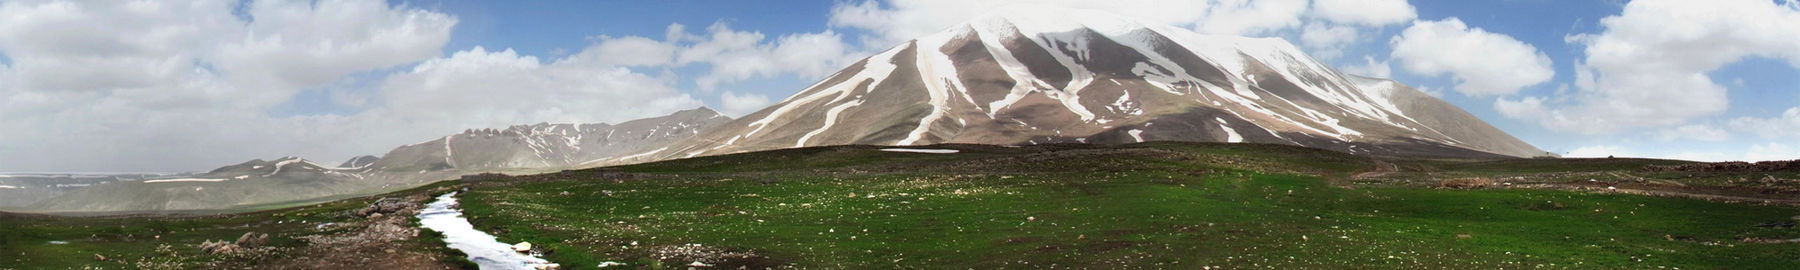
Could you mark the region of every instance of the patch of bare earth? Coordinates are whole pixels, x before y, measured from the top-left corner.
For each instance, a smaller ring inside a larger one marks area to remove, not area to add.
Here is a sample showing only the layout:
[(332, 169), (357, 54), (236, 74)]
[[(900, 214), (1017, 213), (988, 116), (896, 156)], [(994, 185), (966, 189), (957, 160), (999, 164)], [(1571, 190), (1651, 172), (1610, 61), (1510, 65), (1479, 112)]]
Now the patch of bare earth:
[(459, 267), (438, 261), (438, 253), (432, 252), (433, 248), (413, 240), (420, 236), (421, 231), (412, 220), (428, 197), (424, 195), (413, 195), (401, 198), (384, 198), (367, 207), (349, 214), (363, 218), (359, 221), (326, 225), (319, 229), (338, 231), (334, 233), (300, 237), (309, 245), (293, 250), (289, 256), (273, 261), (265, 261), (244, 269), (460, 269)]

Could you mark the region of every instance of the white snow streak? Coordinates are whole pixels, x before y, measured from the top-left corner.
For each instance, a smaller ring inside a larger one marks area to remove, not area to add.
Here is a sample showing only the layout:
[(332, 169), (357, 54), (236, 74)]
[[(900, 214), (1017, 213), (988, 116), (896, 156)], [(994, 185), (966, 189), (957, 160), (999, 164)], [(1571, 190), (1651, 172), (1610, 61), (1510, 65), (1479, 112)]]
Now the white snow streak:
[(950, 40), (964, 33), (957, 31), (950, 31), (925, 37), (915, 41), (918, 45), (914, 51), (916, 55), (916, 62), (922, 82), (930, 98), (930, 103), (933, 107), (930, 113), (920, 120), (919, 125), (904, 139), (898, 142), (899, 145), (911, 145), (919, 142), (930, 129), (931, 125), (945, 116), (950, 109), (948, 105), (950, 92), (950, 88), (960, 91), (967, 91), (956, 74), (957, 68), (948, 56), (941, 52), (941, 47)]
[(1143, 131), (1138, 129), (1134, 129), (1126, 132), (1136, 140), (1136, 142), (1145, 142), (1145, 141), (1141, 135), (1142, 135)]
[[(805, 147), (810, 138), (826, 131), (836, 123), (839, 114), (846, 109), (862, 104), (862, 100), (854, 100), (834, 107), (828, 111), (824, 120), (824, 124), (819, 129), (809, 132), (796, 141), (795, 147)], [(732, 139), (735, 140), (736, 136)]]
[(1227, 142), (1236, 143), (1243, 142), (1243, 138), (1233, 128), (1229, 127), (1227, 122), (1221, 118), (1214, 118), (1219, 123), (1219, 127), (1225, 132), (1227, 133)]
[(421, 227), (442, 233), (447, 246), (467, 254), (469, 260), (479, 265), (481, 269), (495, 269), (518, 270), (535, 269), (535, 266), (549, 264), (547, 260), (517, 253), (511, 249), (512, 245), (500, 242), (494, 236), (476, 229), (462, 215), (461, 210), (453, 208), (457, 205), (456, 192), (451, 192), (440, 196), (416, 216), (420, 219)]
[[(897, 67), (890, 62), (895, 55), (908, 47), (903, 45), (892, 48), (865, 60), (863, 69), (852, 77), (839, 84), (820, 89), (822, 85), (817, 84), (806, 89), (818, 91), (809, 93), (805, 92), (790, 97), (782, 102), (780, 106), (762, 118), (747, 125), (757, 127), (744, 134), (745, 137), (753, 136), (757, 134), (771, 123), (790, 111), (799, 108), (816, 100), (835, 94), (841, 97), (852, 92), (859, 83), (865, 80), (872, 80), (871, 87), (878, 85), (888, 77)], [(820, 80), (821, 84), (828, 80)]]

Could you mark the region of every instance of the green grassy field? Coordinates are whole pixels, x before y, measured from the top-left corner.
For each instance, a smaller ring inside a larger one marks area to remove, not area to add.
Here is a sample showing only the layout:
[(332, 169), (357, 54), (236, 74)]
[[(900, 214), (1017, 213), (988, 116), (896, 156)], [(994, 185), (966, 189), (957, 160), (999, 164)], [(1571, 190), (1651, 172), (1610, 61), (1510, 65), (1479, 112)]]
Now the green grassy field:
[[(1148, 143), (1121, 146), (1063, 145), (1020, 147), (945, 145), (926, 147), (957, 149), (957, 154), (888, 153), (875, 146), (801, 148), (516, 177), (477, 177), (465, 182), (446, 182), (383, 196), (430, 194), (467, 186), (461, 205), (476, 226), (509, 242), (532, 241), (566, 269), (592, 269), (607, 261), (645, 269), (684, 269), (697, 260), (718, 269), (785, 267), (808, 269), (972, 268), (1077, 269), (1538, 269), (1791, 269), (1800, 263), (1800, 243), (1749, 243), (1743, 239), (1796, 239), (1800, 229), (1755, 227), (1800, 217), (1800, 207), (1523, 188), (1439, 189), (1435, 182), (1457, 177), (1485, 177), (1553, 183), (1650, 177), (1663, 182), (1701, 186), (1753, 175), (1641, 173), (1643, 165), (1682, 163), (1678, 161), (1628, 159), (1461, 161), (1376, 160), (1320, 150), (1283, 146), (1240, 144)], [(353, 221), (345, 213), (370, 203), (372, 197), (244, 214), (171, 217), (100, 217), (0, 216), (0, 269), (187, 269), (232, 268), (284, 262), (298, 253), (267, 253), (255, 257), (204, 255), (194, 245), (206, 240), (231, 240), (247, 231), (270, 232), (278, 249), (297, 250), (308, 244), (296, 237), (336, 233), (317, 224)], [(454, 261), (459, 259), (428, 231), (402, 247)], [(1366, 172), (1392, 166), (1396, 172), (1369, 177)]]
[[(297, 249), (307, 245), (300, 237), (341, 233), (345, 228), (320, 225), (345, 223), (363, 219), (347, 213), (367, 205), (376, 198), (351, 198), (333, 202), (238, 214), (172, 215), (159, 216), (147, 215), (101, 217), (73, 217), (0, 213), (0, 269), (235, 269), (288, 258)], [(248, 232), (270, 233), (269, 252), (262, 252), (213, 255), (201, 251), (196, 245), (206, 241), (233, 241)], [(443, 254), (445, 258), (455, 258), (447, 248), (436, 248), (442, 241), (427, 234), (410, 242), (416, 248)], [(447, 182), (390, 194), (418, 194), (456, 184)]]
[[(609, 260), (646, 268), (685, 268), (693, 259), (728, 268), (742, 265), (850, 269), (879, 268), (1360, 268), (1401, 269), (1594, 268), (1789, 269), (1800, 264), (1800, 247), (1793, 244), (1748, 244), (1741, 238), (1800, 238), (1800, 230), (1759, 228), (1753, 225), (1800, 215), (1796, 208), (1721, 203), (1683, 199), (1519, 189), (1444, 190), (1385, 184), (1336, 185), (1342, 177), (1375, 166), (1364, 159), (1329, 152), (1274, 146), (1164, 143), (1118, 147), (1066, 146), (1015, 148), (960, 146), (957, 154), (886, 153), (871, 147), (812, 148), (693, 159), (601, 170), (570, 172), (475, 184), (463, 203), (476, 224), (510, 242), (527, 241), (551, 248), (550, 259), (581, 270)], [(1584, 167), (1526, 164), (1547, 171), (1579, 170)]]

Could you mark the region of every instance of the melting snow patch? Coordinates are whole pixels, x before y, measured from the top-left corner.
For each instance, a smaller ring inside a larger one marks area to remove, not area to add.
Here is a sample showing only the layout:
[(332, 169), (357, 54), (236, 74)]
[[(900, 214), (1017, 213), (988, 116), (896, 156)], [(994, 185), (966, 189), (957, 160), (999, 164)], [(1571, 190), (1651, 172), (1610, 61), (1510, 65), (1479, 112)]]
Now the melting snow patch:
[(152, 180), (144, 181), (144, 183), (159, 183), (182, 182), (220, 182), (228, 180), (226, 179), (197, 178), (179, 178), (177, 179), (164, 179)]
[(1128, 130), (1128, 134), (1134, 138), (1137, 142), (1143, 142), (1145, 141), (1141, 135), (1143, 131), (1138, 129)]
[(537, 266), (550, 264), (544, 259), (518, 253), (513, 250), (512, 245), (500, 242), (494, 236), (475, 229), (462, 215), (461, 210), (452, 208), (457, 205), (456, 192), (451, 192), (440, 196), (418, 215), (422, 227), (442, 233), (449, 247), (469, 255), (469, 260), (479, 265), (481, 269), (533, 269)]
[(959, 150), (951, 149), (922, 149), (900, 148), (885, 148), (880, 151), (893, 152), (922, 153), (937, 154), (948, 154), (959, 153)]
[(1220, 123), (1220, 128), (1227, 133), (1227, 142), (1236, 143), (1243, 142), (1243, 138), (1232, 128), (1224, 123), (1228, 123), (1221, 118), (1216, 118), (1214, 119)]
[(21, 189), (22, 187), (7, 185), (0, 185), (0, 189)]

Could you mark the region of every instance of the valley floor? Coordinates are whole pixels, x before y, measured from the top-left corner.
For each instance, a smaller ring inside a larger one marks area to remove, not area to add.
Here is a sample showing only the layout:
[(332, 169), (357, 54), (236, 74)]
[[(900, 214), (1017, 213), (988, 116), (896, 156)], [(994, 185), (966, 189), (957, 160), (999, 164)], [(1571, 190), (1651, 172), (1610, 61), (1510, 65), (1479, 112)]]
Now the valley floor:
[[(1058, 145), (1014, 148), (966, 145), (916, 147), (933, 151), (881, 151), (888, 147), (851, 146), (792, 149), (525, 176), (477, 176), (389, 195), (414, 204), (456, 188), (466, 215), (476, 227), (508, 243), (527, 242), (565, 269), (592, 269), (604, 266), (655, 269), (716, 268), (885, 269), (889, 268), (1166, 269), (1431, 269), (1572, 268), (1789, 269), (1800, 264), (1799, 218), (1797, 172), (1749, 173), (1648, 173), (1643, 166), (1683, 162), (1632, 159), (1459, 161), (1378, 160), (1304, 148), (1245, 144), (1146, 143), (1120, 146)], [(278, 251), (257, 256), (205, 255), (196, 247), (202, 240), (232, 238), (251, 230), (271, 233), (271, 248), (300, 251), (340, 242), (304, 240), (330, 236), (365, 235), (387, 219), (357, 214), (372, 198), (260, 213), (202, 217), (79, 218), (7, 216), (0, 220), (0, 268), (131, 268), (133, 262), (160, 259), (158, 245), (181, 257), (182, 268), (287, 265), (323, 254)], [(425, 232), (416, 237), (379, 242), (378, 254), (452, 262), (461, 258)], [(425, 268), (456, 267), (460, 264), (429, 262)], [(353, 225), (337, 229), (315, 226), (326, 222)]]

